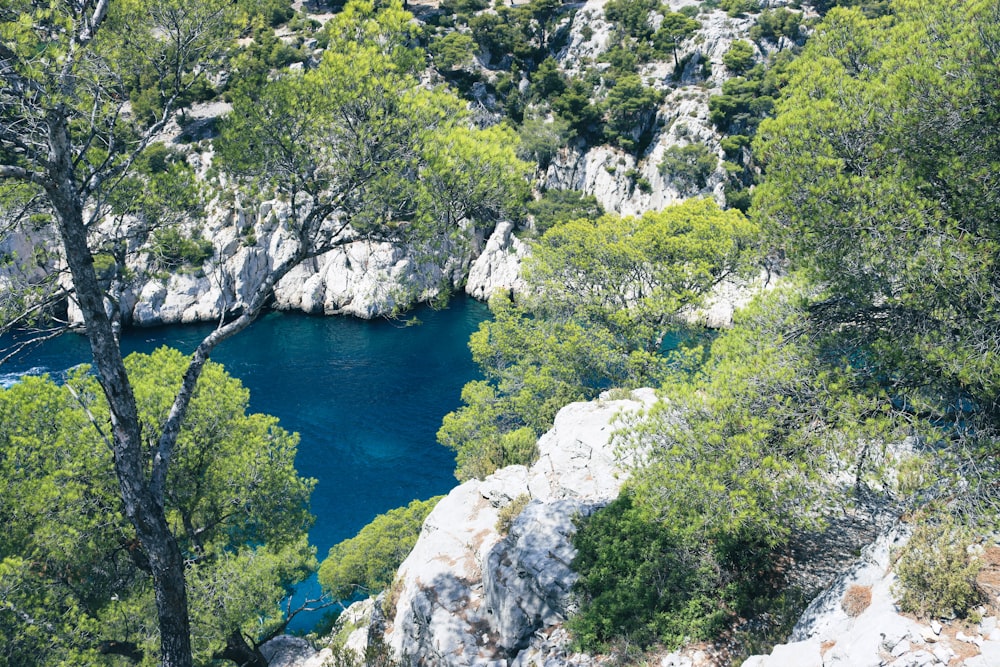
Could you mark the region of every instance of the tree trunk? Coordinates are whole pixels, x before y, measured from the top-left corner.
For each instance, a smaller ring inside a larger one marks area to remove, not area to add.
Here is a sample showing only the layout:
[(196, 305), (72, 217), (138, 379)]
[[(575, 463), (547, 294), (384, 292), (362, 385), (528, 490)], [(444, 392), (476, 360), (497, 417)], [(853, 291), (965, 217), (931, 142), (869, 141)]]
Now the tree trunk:
[(240, 667), (268, 667), (268, 663), (258, 647), (249, 645), (243, 635), (238, 629), (228, 635), (225, 649), (214, 653), (213, 658), (229, 660), (235, 663)]
[(72, 161), (72, 151), (65, 113), (58, 107), (47, 114), (49, 151), (45, 189), (56, 212), (59, 230), (74, 283), (76, 297), (83, 316), (100, 382), (108, 401), (112, 423), (114, 463), (125, 513), (132, 524), (149, 561), (153, 579), (161, 640), (161, 664), (165, 667), (191, 667), (192, 660), (183, 557), (166, 521), (163, 505), (151, 492), (144, 468), (141, 429), (133, 392), (125, 370), (121, 353), (103, 302), (103, 293), (97, 280), (83, 216), (83, 205), (78, 192)]

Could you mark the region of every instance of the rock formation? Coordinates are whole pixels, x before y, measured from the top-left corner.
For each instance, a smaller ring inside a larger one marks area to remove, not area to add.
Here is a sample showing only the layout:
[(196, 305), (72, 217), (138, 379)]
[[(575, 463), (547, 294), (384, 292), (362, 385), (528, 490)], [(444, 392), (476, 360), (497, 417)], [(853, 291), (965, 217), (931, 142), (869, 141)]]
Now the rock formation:
[[(553, 428), (538, 441), (539, 460), (530, 467), (512, 466), (500, 470), (481, 481), (473, 480), (456, 487), (428, 516), (416, 546), (400, 568), (392, 593), (395, 611), (386, 637), (396, 652), (427, 665), (503, 665), (525, 651), (538, 653), (537, 643), (560, 626), (571, 606), (570, 588), (576, 576), (569, 567), (574, 554), (570, 540), (576, 516), (590, 513), (616, 497), (623, 479), (610, 440), (617, 414), (642, 410), (656, 401), (652, 390), (638, 390), (629, 399), (570, 404), (558, 413)], [(524, 510), (513, 520), (508, 535), (499, 534), (497, 525), (501, 510), (522, 495), (531, 499)]]
[(942, 623), (936, 620), (919, 621), (898, 611), (892, 590), (896, 578), (891, 568), (892, 552), (906, 541), (908, 534), (897, 525), (864, 550), (861, 558), (808, 606), (793, 631), (788, 643), (776, 646), (769, 655), (752, 657), (743, 663), (743, 667), (836, 667), (874, 667), (891, 664), (895, 667), (917, 667), (944, 666), (986, 667), (1000, 665), (1000, 636), (996, 616), (987, 616), (965, 628), (959, 623)]

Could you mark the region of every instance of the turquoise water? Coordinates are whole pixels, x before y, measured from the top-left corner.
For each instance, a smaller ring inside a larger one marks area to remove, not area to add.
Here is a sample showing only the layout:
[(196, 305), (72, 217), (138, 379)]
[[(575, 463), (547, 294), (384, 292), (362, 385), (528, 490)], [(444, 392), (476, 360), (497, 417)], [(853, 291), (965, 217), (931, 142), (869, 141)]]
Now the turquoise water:
[[(319, 479), (311, 501), (316, 522), (309, 535), (321, 560), (332, 545), (355, 534), (376, 515), (419, 498), (424, 499), (447, 492), (455, 485), (453, 453), (436, 443), (435, 435), (444, 414), (459, 407), (461, 386), (478, 376), (467, 346), (469, 336), (488, 315), (486, 306), (462, 297), (443, 310), (419, 308), (397, 321), (363, 321), (349, 318), (270, 313), (242, 333), (220, 345), (212, 356), (250, 389), (251, 411), (277, 415), (283, 427), (302, 435), (296, 465), (301, 474)], [(0, 382), (9, 383), (25, 372), (58, 372), (89, 360), (89, 348), (84, 337), (65, 336), (0, 367)], [(130, 330), (122, 337), (123, 350), (147, 352), (165, 344), (189, 353), (212, 328), (209, 324)], [(294, 621), (292, 629), (308, 629), (319, 616)], [(311, 591), (315, 582), (307, 582), (302, 589)]]

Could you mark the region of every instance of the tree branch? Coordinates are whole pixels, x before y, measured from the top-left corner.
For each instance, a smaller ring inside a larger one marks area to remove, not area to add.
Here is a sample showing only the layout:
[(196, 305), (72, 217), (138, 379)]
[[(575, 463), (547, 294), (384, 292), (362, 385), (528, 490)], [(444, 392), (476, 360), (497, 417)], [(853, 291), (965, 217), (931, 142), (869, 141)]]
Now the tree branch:
[(13, 165), (0, 165), (0, 178), (20, 180), (20, 181), (29, 182), (45, 187), (47, 180), (44, 174), (32, 171), (25, 168)]

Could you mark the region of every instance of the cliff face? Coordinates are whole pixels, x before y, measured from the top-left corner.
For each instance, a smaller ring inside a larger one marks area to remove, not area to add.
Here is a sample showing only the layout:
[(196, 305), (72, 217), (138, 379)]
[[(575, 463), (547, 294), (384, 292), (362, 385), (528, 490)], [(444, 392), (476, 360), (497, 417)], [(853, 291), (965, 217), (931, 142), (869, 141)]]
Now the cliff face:
[[(434, 298), (445, 292), (463, 289), (477, 298), (486, 299), (497, 289), (517, 289), (520, 261), (527, 249), (512, 233), (512, 223), (500, 223), (488, 239), (473, 235), (462, 244), (451, 242), (429, 252), (359, 239), (297, 266), (275, 287), (273, 308), (319, 314), (344, 314), (367, 319), (382, 316)], [(215, 321), (226, 314), (240, 311), (267, 274), (291, 252), (294, 244), (286, 228), (287, 211), (279, 202), (265, 202), (255, 208), (213, 206), (198, 228), (212, 242), (213, 256), (203, 265), (169, 273), (159, 270), (145, 255), (134, 255), (129, 264), (129, 278), (116, 281), (115, 301), (123, 322), (140, 326)], [(4, 240), (12, 256), (25, 256), (24, 248), (40, 247), (46, 242), (25, 232)], [(25, 280), (25, 265), (21, 262), (11, 264), (0, 274), (0, 281)], [(71, 299), (68, 306), (70, 321), (79, 323), (83, 319)], [(52, 247), (50, 271), (59, 269), (57, 245)], [(27, 268), (36, 273), (45, 269), (32, 265)]]
[[(700, 14), (701, 28), (677, 50), (682, 71), (677, 71), (673, 59), (643, 64), (638, 72), (644, 81), (663, 95), (662, 103), (637, 124), (634, 139), (645, 147), (635, 153), (607, 145), (585, 146), (575, 141), (560, 149), (543, 172), (536, 175), (540, 189), (576, 189), (595, 196), (606, 210), (632, 216), (659, 209), (691, 196), (711, 196), (722, 203), (725, 174), (721, 137), (709, 119), (708, 100), (729, 76), (721, 58), (735, 39), (746, 39), (754, 18), (733, 18), (717, 8)], [(519, 266), (528, 249), (515, 235), (515, 220), (470, 236), (467, 242), (439, 247), (431, 253), (360, 240), (310, 260), (283, 279), (275, 291), (274, 307), (318, 314), (346, 314), (364, 318), (377, 317), (448, 292), (463, 289), (475, 298), (486, 299), (496, 290), (519, 290)], [(221, 195), (202, 218), (182, 225), (188, 233), (195, 231), (213, 244), (213, 257), (200, 266), (188, 266), (169, 273), (157, 268), (147, 254), (132, 253), (124, 277), (119, 277), (110, 297), (125, 323), (143, 326), (216, 320), (243, 307), (255, 286), (290, 250), (284, 206), (274, 201), (253, 206), (225, 203)], [(574, 12), (565, 45), (555, 57), (563, 71), (575, 75), (598, 62), (614, 41), (612, 25), (604, 18), (605, 0), (588, 0)], [(0, 284), (18, 285), (26, 273), (61, 270), (58, 245), (30, 230), (3, 240), (0, 257), (17, 256), (19, 261), (0, 265)], [(702, 187), (693, 187), (660, 168), (666, 151), (694, 144), (704, 145), (720, 159)], [(205, 179), (213, 162), (212, 150), (180, 142), (181, 129), (172, 125), (159, 139), (186, 151), (188, 163)], [(189, 117), (207, 125), (230, 107), (220, 102), (192, 108)], [(684, 0), (669, 1), (671, 11), (698, 4)], [(79, 312), (69, 303), (69, 318), (79, 323)], [(774, 46), (761, 42), (754, 47), (758, 50)], [(31, 249), (47, 248), (40, 258)], [(34, 254), (40, 265), (25, 261)], [(649, 133), (639, 140), (644, 127)]]
[[(546, 189), (575, 189), (594, 195), (605, 209), (625, 215), (640, 215), (645, 211), (658, 210), (692, 196), (710, 196), (724, 204), (721, 137), (709, 119), (708, 99), (719, 91), (729, 75), (721, 59), (734, 40), (746, 38), (754, 19), (729, 17), (723, 10), (713, 10), (698, 17), (702, 24), (694, 37), (685, 41), (677, 53), (682, 69), (676, 72), (673, 60), (653, 62), (642, 66), (639, 73), (646, 82), (665, 96), (650, 122), (652, 135), (646, 148), (638, 154), (605, 145), (582, 149), (575, 145), (562, 149), (548, 167), (542, 180)], [(604, 17), (605, 0), (588, 0), (575, 15), (568, 44), (557, 57), (564, 71), (580, 73), (590, 63), (596, 62), (614, 43), (613, 27)], [(704, 187), (692, 189), (659, 168), (665, 153), (670, 147), (703, 144), (720, 158), (720, 164), (709, 176)], [(694, 3), (681, 1), (667, 3), (673, 11)]]
[[(616, 418), (620, 413), (641, 411), (656, 401), (652, 390), (639, 390), (624, 400), (605, 400), (567, 405), (557, 415), (553, 428), (538, 441), (540, 457), (531, 467), (513, 466), (502, 469), (482, 481), (472, 480), (457, 487), (437, 505), (427, 519), (416, 546), (400, 568), (392, 591), (395, 613), (388, 619), (387, 640), (397, 653), (426, 665), (451, 665), (522, 664), (529, 655), (558, 653), (561, 664), (586, 664), (589, 658), (567, 656), (564, 647), (547, 646), (544, 637), (557, 630), (571, 608), (570, 589), (576, 577), (569, 566), (575, 553), (570, 542), (576, 516), (589, 514), (617, 496), (622, 480), (610, 440)], [(524, 510), (514, 519), (506, 536), (496, 527), (503, 508), (523, 496), (530, 500)]]

